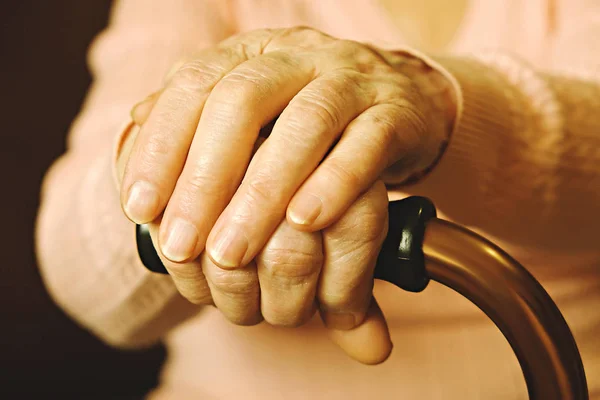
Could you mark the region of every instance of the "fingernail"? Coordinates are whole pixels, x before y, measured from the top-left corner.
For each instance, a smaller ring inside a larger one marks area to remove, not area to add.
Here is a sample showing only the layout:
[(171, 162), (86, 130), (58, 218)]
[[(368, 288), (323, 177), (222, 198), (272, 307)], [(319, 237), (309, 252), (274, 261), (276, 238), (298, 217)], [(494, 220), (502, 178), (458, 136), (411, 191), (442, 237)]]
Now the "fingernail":
[(143, 181), (137, 181), (130, 187), (125, 207), (125, 212), (130, 219), (139, 224), (147, 223), (151, 221), (156, 217), (156, 213), (159, 203), (159, 195), (153, 184)]
[(161, 247), (162, 252), (166, 258), (174, 262), (181, 262), (187, 260), (192, 256), (197, 244), (199, 236), (196, 227), (190, 223), (180, 218), (175, 218), (168, 226), (167, 238), (166, 239)]
[(245, 235), (237, 227), (231, 226), (219, 232), (215, 241), (215, 245), (209, 250), (211, 258), (219, 265), (226, 268), (234, 268), (240, 266), (248, 248), (248, 241)]
[(315, 221), (322, 211), (322, 200), (315, 195), (309, 194), (294, 201), (290, 208), (289, 215), (290, 219), (295, 223), (301, 225), (310, 225)]
[(346, 330), (353, 329), (356, 325), (356, 319), (354, 314), (350, 313), (344, 313), (324, 312), (324, 320), (325, 324), (328, 328), (342, 330)]

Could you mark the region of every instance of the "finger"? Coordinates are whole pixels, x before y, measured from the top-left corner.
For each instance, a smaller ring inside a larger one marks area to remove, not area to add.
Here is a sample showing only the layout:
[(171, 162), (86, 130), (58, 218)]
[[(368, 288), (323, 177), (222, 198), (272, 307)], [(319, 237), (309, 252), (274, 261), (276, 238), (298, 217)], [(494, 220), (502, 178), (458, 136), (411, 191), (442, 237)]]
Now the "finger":
[(232, 270), (225, 270), (215, 265), (204, 252), (200, 258), (202, 262), (202, 269), (207, 279), (213, 301), (216, 306), (228, 320), (237, 325), (255, 325), (262, 321), (260, 302), (260, 288), (256, 265), (253, 261), (245, 267)]
[[(148, 118), (152, 109), (163, 91), (163, 88), (151, 94), (145, 99), (138, 103), (132, 108), (131, 113), (132, 120), (138, 125), (140, 126), (144, 124)], [(165, 76), (164, 81), (164, 86), (168, 85), (173, 76), (187, 63), (192, 61), (194, 58), (183, 58), (176, 62), (172, 66)]]
[[(164, 254), (173, 261), (179, 262), (195, 258), (203, 249), (210, 230), (238, 187), (246, 169), (261, 127), (267, 124), (276, 117), (302, 87), (313, 78), (313, 69), (309, 61), (300, 60), (284, 53), (271, 53), (245, 62), (225, 76), (215, 87), (206, 103), (184, 167), (165, 213), (166, 225), (161, 229), (160, 242)], [(247, 265), (254, 258), (248, 258), (243, 265)]]
[[(198, 260), (185, 264), (175, 264), (168, 260), (162, 253), (158, 245), (158, 235), (161, 219), (159, 218), (148, 224), (148, 226), (152, 241), (159, 257), (169, 272), (179, 292), (192, 303), (197, 304), (212, 304), (212, 299), (210, 291), (199, 261)], [(128, 135), (126, 135), (124, 143), (122, 143), (117, 164), (117, 176), (120, 182), (124, 174), (124, 165), (130, 154), (135, 140), (139, 132), (139, 126), (133, 126)]]
[(134, 145), (126, 170), (122, 185), (121, 200), (124, 211), (131, 220), (137, 223), (146, 223), (152, 221), (163, 211), (172, 192), (182, 168), (205, 102), (214, 85), (228, 72), (246, 59), (243, 52), (220, 48), (204, 52), (196, 61), (183, 65), (173, 76), (156, 102)]
[(413, 164), (423, 137), (425, 137), (423, 120), (412, 105), (382, 104), (370, 108), (359, 116), (348, 125), (335, 147), (296, 193), (288, 206), (287, 213), (288, 220), (296, 229), (314, 231), (323, 229), (338, 219), (360, 194), (370, 187), (386, 168), (399, 160), (406, 165)]
[(378, 182), (356, 201), (342, 217), (339, 221), (323, 231), (325, 259), (321, 275), (317, 294), (323, 318), (329, 328), (346, 330), (354, 328), (362, 323), (372, 298), (373, 274), (377, 257), (387, 231), (387, 193), (382, 181)]
[(372, 95), (362, 84), (360, 73), (346, 72), (332, 72), (313, 81), (298, 93), (279, 117), (270, 136), (253, 158), (241, 185), (211, 232), (207, 245), (207, 250), (214, 261), (223, 268), (232, 268), (245, 264), (255, 257), (284, 216), (289, 201), (296, 190), (318, 164), (334, 141), (348, 123), (370, 105)]
[(174, 263), (168, 260), (160, 251), (157, 246), (158, 240), (159, 229), (161, 221), (160, 218), (148, 224), (149, 231), (154, 245), (157, 250), (158, 255), (172, 278), (175, 285), (180, 294), (193, 304), (205, 305), (214, 304), (213, 301), (210, 288), (202, 270), (201, 261), (198, 259), (184, 264)]
[(355, 328), (350, 330), (344, 330), (328, 329), (329, 335), (333, 342), (337, 344), (344, 352), (352, 358), (364, 364), (372, 365), (379, 364), (386, 360), (391, 353), (393, 346), (390, 336), (389, 330), (383, 314), (374, 298), (373, 298), (363, 322)]
[(152, 109), (156, 103), (162, 92), (161, 90), (151, 94), (145, 99), (134, 106), (131, 111), (131, 117), (133, 121), (136, 125), (141, 126), (146, 122), (149, 116)]
[(319, 275), (323, 260), (322, 241), (320, 232), (313, 233), (301, 232), (290, 227), (284, 219), (256, 259), (259, 280), (261, 291), (261, 312), (265, 321), (275, 326), (296, 327), (301, 325), (309, 320), (316, 310), (315, 294)]

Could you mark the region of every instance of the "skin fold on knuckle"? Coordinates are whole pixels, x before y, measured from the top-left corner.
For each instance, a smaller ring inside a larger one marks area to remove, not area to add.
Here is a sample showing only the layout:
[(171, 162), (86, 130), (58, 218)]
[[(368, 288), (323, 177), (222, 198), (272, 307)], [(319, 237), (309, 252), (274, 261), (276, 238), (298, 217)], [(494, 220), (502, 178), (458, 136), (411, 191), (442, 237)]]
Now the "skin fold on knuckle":
[(339, 107), (338, 103), (344, 104), (338, 93), (329, 93), (333, 90), (328, 90), (321, 88), (304, 89), (301, 94), (294, 98), (288, 107), (293, 112), (288, 116), (290, 123), (294, 122), (303, 129), (318, 133), (324, 133), (334, 131), (336, 135), (341, 125), (343, 112)]
[(227, 87), (233, 90), (244, 88), (246, 92), (258, 97), (263, 97), (272, 92), (277, 86), (277, 82), (285, 78), (289, 79), (292, 76), (289, 70), (306, 70), (310, 65), (304, 60), (287, 52), (277, 51), (256, 57), (250, 61), (243, 63), (228, 73), (219, 84), (227, 85)]
[(336, 158), (334, 154), (328, 161), (323, 164), (323, 172), (325, 175), (325, 181), (332, 185), (328, 187), (337, 187), (341, 193), (346, 193), (350, 190), (355, 189), (362, 189), (365, 185), (364, 178), (366, 174), (363, 168), (358, 165), (348, 165), (344, 162), (336, 162)]
[(324, 254), (322, 244), (322, 232), (309, 233), (297, 231), (283, 219), (262, 250), (257, 256), (256, 261), (258, 270), (261, 276), (271, 279), (276, 279), (280, 278), (287, 279), (300, 279), (304, 280), (319, 272), (324, 260)]
[(261, 282), (262, 297), (261, 297), (262, 313), (266, 321), (272, 325), (286, 327), (296, 327), (302, 325), (311, 317), (315, 310), (314, 301), (318, 276), (322, 262), (322, 255), (317, 252), (313, 253), (304, 253), (296, 251), (277, 250), (270, 255), (261, 254), (261, 260), (258, 265)]
[(205, 274), (211, 285), (224, 295), (235, 297), (243, 297), (247, 296), (251, 297), (256, 294), (257, 294), (260, 288), (256, 271), (250, 266), (243, 268), (232, 270), (225, 270), (213, 265), (209, 267), (204, 268)]
[[(193, 272), (181, 273), (178, 275), (174, 273), (172, 268), (170, 268), (170, 273), (172, 274), (174, 283), (180, 294), (190, 302), (194, 304), (201, 305), (213, 303), (209, 287), (203, 275), (198, 277), (198, 274)], [(194, 269), (201, 269), (198, 267)]]
[(318, 273), (323, 263), (324, 257), (322, 251), (306, 251), (290, 248), (279, 248), (269, 246), (261, 252), (257, 261), (257, 265), (259, 269), (259, 273), (269, 278), (271, 285), (275, 285), (287, 290), (290, 286), (299, 285), (311, 278)]
[(217, 266), (213, 265), (203, 269), (212, 271), (206, 273), (213, 299), (215, 305), (230, 322), (236, 325), (247, 326), (255, 325), (262, 321), (262, 316), (260, 312), (260, 289), (257, 277), (255, 271), (231, 270), (221, 270)]
[(170, 135), (151, 134), (148, 138), (144, 145), (140, 150), (140, 167), (146, 167), (153, 171), (155, 163), (161, 161), (165, 156), (169, 155), (172, 150), (176, 145), (176, 138)]
[(253, 326), (259, 324), (263, 319), (262, 315), (257, 311), (249, 311), (250, 308), (243, 306), (239, 306), (239, 309), (233, 310), (229, 309), (225, 310), (221, 309), (223, 314), (229, 321), (235, 325), (242, 326)]
[(315, 297), (319, 273), (323, 264), (324, 256), (322, 249), (322, 236), (320, 232), (312, 233), (298, 232), (284, 221), (278, 227), (256, 259), (261, 286), (261, 310), (266, 321), (275, 326), (293, 327), (299, 326), (309, 320), (316, 310)]
[[(332, 287), (331, 289), (319, 291), (318, 296), (321, 312), (335, 314), (347, 314), (364, 315), (368, 307), (369, 294), (372, 289), (372, 284), (368, 284), (361, 282), (352, 287), (346, 286), (342, 289), (342, 287)], [(362, 322), (357, 320), (356, 324)]]
[[(236, 214), (234, 218), (237, 223), (248, 223), (257, 219), (258, 212), (264, 212), (266, 208), (273, 211), (278, 207), (282, 208), (285, 201), (281, 188), (273, 178), (268, 172), (258, 172), (244, 182), (241, 187), (243, 195), (240, 206), (237, 210)], [(285, 210), (280, 211), (281, 215)]]
[(246, 109), (253, 109), (264, 95), (269, 92), (269, 88), (273, 83), (271, 78), (267, 76), (263, 76), (257, 71), (242, 68), (238, 67), (226, 75), (214, 88), (209, 99), (219, 107), (224, 109), (231, 118), (239, 116), (240, 112)]
[[(299, 304), (293, 304), (283, 303), (277, 299), (279, 298), (274, 296), (268, 299), (261, 298), (261, 310), (264, 320), (268, 323), (273, 326), (288, 328), (296, 328), (301, 326), (308, 322), (314, 314), (316, 310), (316, 306), (313, 300), (308, 300)], [(285, 292), (281, 292), (281, 296), (285, 296)]]
[(180, 289), (178, 285), (178, 289), (182, 296), (187, 299), (190, 303), (198, 305), (208, 305), (213, 304), (212, 296), (209, 289), (207, 288), (203, 290), (197, 289), (192, 290)]
[(243, 61), (226, 50), (219, 50), (220, 53), (214, 54), (208, 54), (203, 57), (184, 63), (171, 75), (169, 82), (169, 88), (175, 88), (181, 92), (196, 93), (210, 91), (231, 67), (237, 63)]
[(361, 116), (361, 122), (364, 122), (366, 126), (369, 126), (378, 132), (373, 144), (377, 154), (387, 154), (389, 149), (396, 150), (400, 144), (400, 140), (401, 133), (397, 121), (397, 116), (398, 110), (391, 106), (376, 106), (378, 109), (366, 113)]
[(328, 271), (330, 275), (335, 277), (335, 279), (322, 280), (320, 285), (319, 294), (319, 298), (327, 303), (348, 300), (346, 299), (337, 297), (343, 294), (353, 293), (357, 293), (360, 287), (370, 280), (372, 280), (372, 272), (377, 252), (377, 246), (373, 243), (364, 243), (361, 245), (353, 246), (353, 251), (349, 251), (339, 255), (328, 267)]
[(400, 91), (400, 94), (393, 95), (386, 99), (385, 103), (389, 105), (391, 115), (395, 115), (397, 121), (396, 125), (404, 131), (413, 132), (419, 138), (424, 137), (428, 131), (427, 114), (429, 113), (427, 101), (413, 82), (409, 81)]
[(204, 198), (209, 199), (214, 202), (218, 202), (230, 194), (235, 189), (226, 182), (221, 181), (212, 173), (207, 169), (211, 166), (205, 165), (194, 165), (189, 172), (180, 177), (181, 183), (181, 187), (176, 188), (180, 191), (181, 196), (178, 201), (178, 208), (185, 213), (199, 213), (198, 204), (200, 198)]
[(353, 218), (343, 218), (329, 228), (325, 229), (325, 237), (329, 242), (332, 249), (335, 245), (335, 253), (353, 253), (357, 251), (363, 250), (363, 246), (368, 246), (379, 243), (386, 230), (387, 214), (387, 204), (384, 204), (385, 208), (372, 206), (366, 207), (353, 213)]

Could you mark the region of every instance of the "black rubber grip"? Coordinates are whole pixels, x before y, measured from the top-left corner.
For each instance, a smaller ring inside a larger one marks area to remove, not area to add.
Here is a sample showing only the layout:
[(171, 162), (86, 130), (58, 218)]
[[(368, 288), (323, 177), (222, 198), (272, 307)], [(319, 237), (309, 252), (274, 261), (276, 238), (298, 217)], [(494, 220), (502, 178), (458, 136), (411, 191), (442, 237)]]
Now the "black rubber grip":
[(425, 289), (429, 282), (429, 278), (425, 266), (424, 254), (422, 249), (426, 225), (426, 221), (436, 217), (436, 208), (428, 198), (415, 196), (398, 201), (390, 202), (388, 207), (389, 221), (388, 233), (378, 257), (374, 277), (392, 283), (405, 290), (413, 292), (419, 292)]
[(136, 239), (138, 254), (143, 265), (149, 270), (156, 273), (169, 274), (157, 253), (152, 241), (147, 224), (137, 225), (136, 226)]
[[(389, 226), (388, 233), (379, 255), (374, 274), (375, 278), (387, 281), (405, 290), (413, 292), (419, 292), (425, 289), (429, 281), (426, 269), (422, 248), (426, 224), (429, 219), (436, 217), (436, 209), (432, 202), (424, 197), (413, 196), (402, 200), (390, 202), (388, 207), (389, 219)], [(149, 231), (146, 225), (136, 225), (136, 235), (138, 254), (144, 266), (152, 272), (168, 274), (152, 243)]]

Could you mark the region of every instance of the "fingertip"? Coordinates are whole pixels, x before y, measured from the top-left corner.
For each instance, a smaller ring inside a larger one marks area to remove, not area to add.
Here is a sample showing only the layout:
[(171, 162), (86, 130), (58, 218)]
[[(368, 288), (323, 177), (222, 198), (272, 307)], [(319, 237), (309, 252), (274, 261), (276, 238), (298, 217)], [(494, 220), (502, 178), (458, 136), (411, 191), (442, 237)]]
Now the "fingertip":
[(300, 195), (293, 198), (288, 208), (287, 214), (291, 222), (296, 225), (308, 227), (315, 223), (316, 221), (322, 213), (323, 209), (323, 200), (317, 195), (309, 193), (301, 193)]
[(182, 263), (187, 262), (193, 259), (200, 253), (196, 251), (200, 240), (200, 236), (198, 230), (194, 224), (182, 218), (176, 217), (170, 220), (167, 224), (162, 224), (160, 229), (159, 242), (163, 255), (170, 261), (177, 263)]
[(208, 255), (214, 264), (223, 269), (234, 269), (239, 268), (247, 264), (246, 260), (249, 247), (249, 240), (242, 227), (237, 227), (232, 224), (222, 229), (217, 229), (215, 234), (211, 233), (207, 242), (207, 251)]
[(381, 363), (388, 359), (392, 352), (393, 346), (387, 324), (381, 311), (374, 300), (362, 324), (353, 329), (349, 330), (329, 329), (330, 335), (333, 342), (337, 344), (346, 354), (355, 360), (363, 364), (370, 365), (376, 365)]
[(328, 216), (328, 213), (325, 213), (324, 201), (319, 197), (311, 194), (306, 196), (302, 195), (294, 197), (288, 206), (286, 213), (286, 220), (290, 226), (299, 231), (312, 233), (327, 228), (333, 221), (330, 220), (335, 216)]
[(135, 181), (129, 188), (123, 203), (123, 210), (127, 217), (133, 222), (137, 224), (144, 224), (153, 221), (158, 215), (158, 211), (160, 204), (160, 197), (158, 191), (154, 185), (145, 181)]

